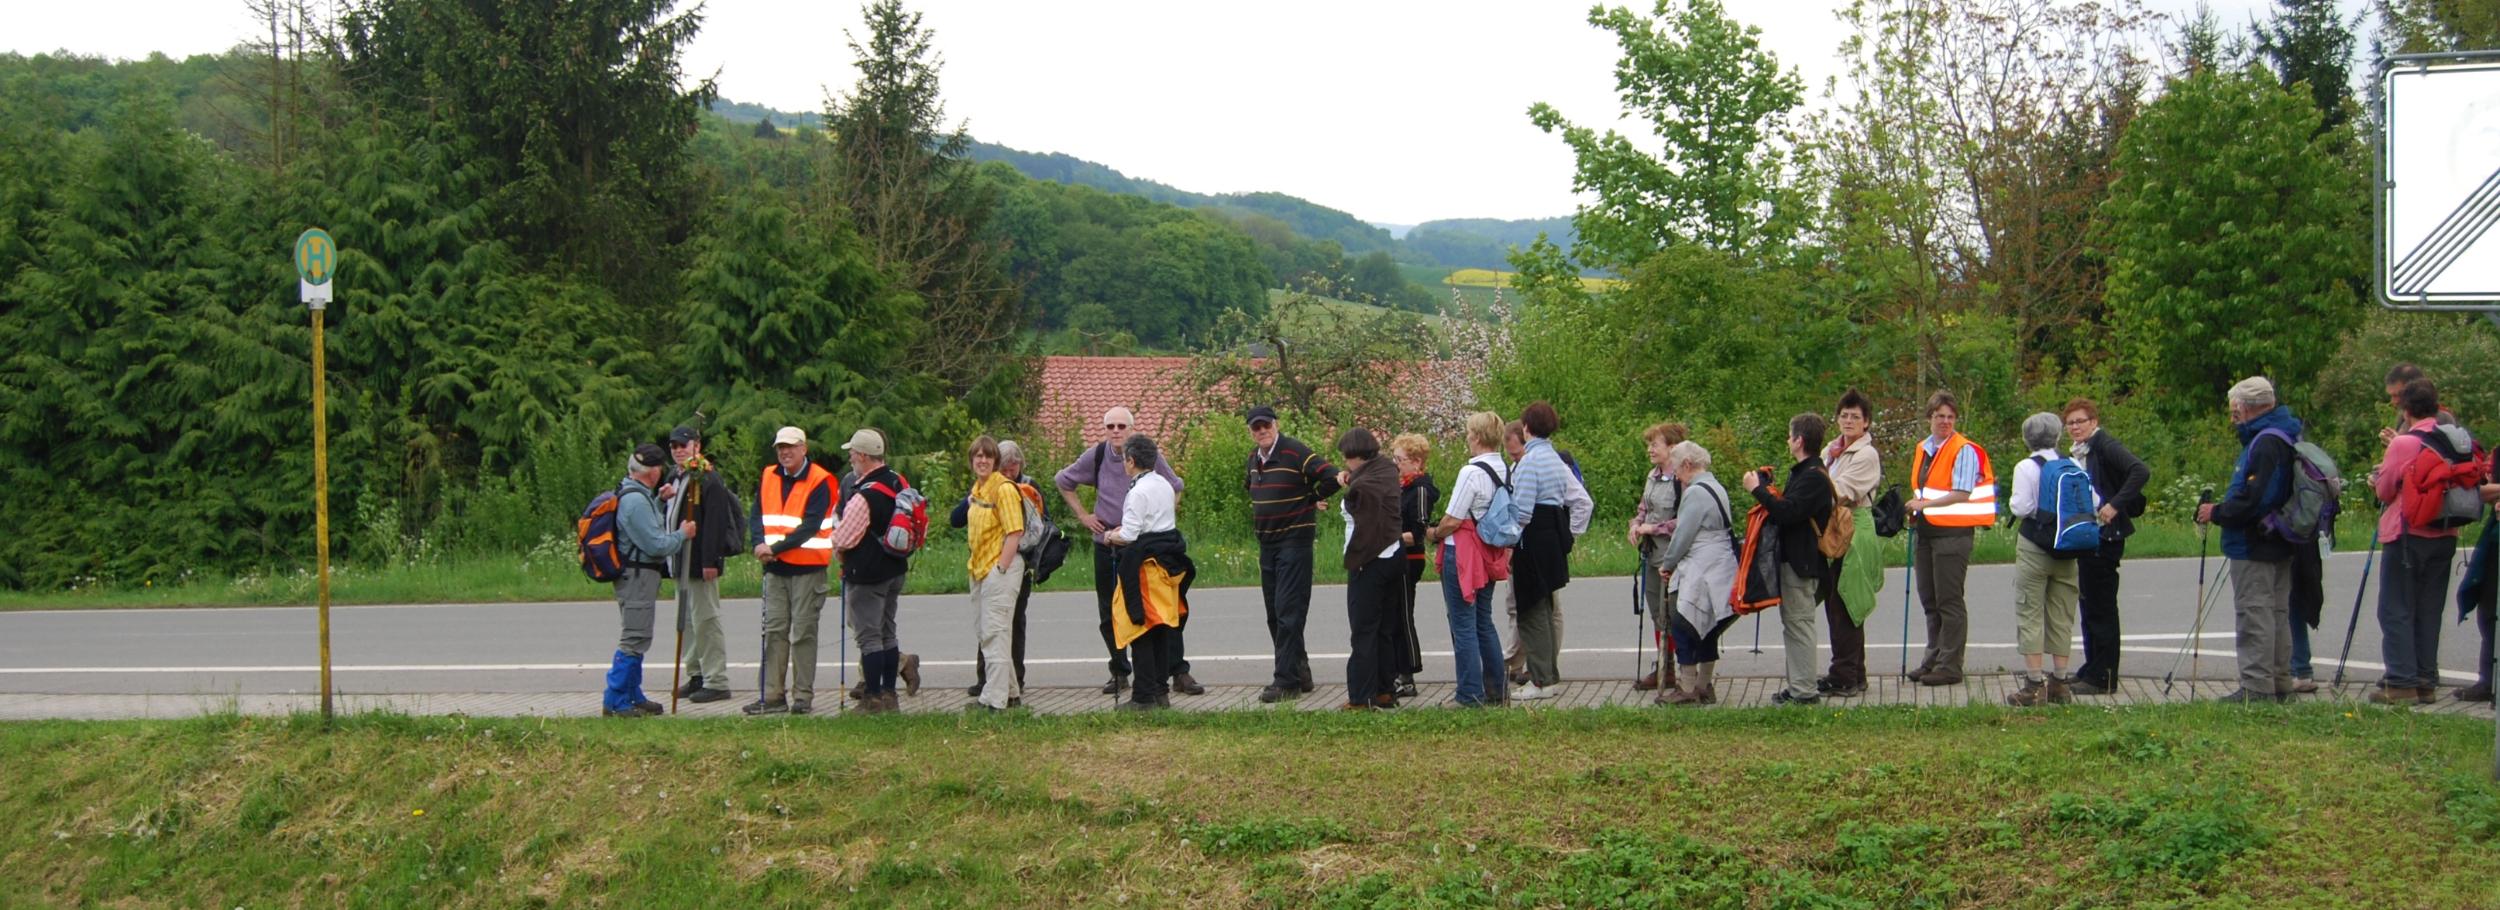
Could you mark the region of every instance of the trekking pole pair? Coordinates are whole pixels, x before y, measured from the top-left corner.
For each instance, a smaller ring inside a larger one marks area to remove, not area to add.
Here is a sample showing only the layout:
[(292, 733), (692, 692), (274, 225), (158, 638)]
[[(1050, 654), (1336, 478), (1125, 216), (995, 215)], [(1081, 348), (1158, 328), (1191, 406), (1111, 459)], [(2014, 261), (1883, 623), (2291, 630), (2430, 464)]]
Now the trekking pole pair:
[(2357, 590), (2352, 614), (2349, 620), (2345, 639), (2340, 652), (2332, 685), (2339, 691), (2344, 682), (2347, 664), (2353, 640), (2357, 631), (2358, 616), (2367, 590), (2379, 542), (2374, 523), (2360, 584)]

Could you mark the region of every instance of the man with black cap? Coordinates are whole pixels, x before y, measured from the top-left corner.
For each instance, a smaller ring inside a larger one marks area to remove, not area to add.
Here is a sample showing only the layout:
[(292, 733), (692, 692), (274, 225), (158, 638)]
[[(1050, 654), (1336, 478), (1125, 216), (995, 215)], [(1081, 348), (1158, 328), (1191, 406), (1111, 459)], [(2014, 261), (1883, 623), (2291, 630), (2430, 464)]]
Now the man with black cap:
[(601, 714), (612, 717), (638, 717), (661, 714), (665, 710), (642, 693), (643, 662), (653, 637), (655, 605), (663, 574), (663, 561), (678, 553), (697, 531), (694, 521), (680, 522), (673, 531), (663, 524), (658, 489), (670, 457), (660, 446), (645, 443), (628, 458), (626, 475), (619, 484), (615, 506), (616, 546), (623, 571), (613, 585), (620, 610), (621, 634), (607, 678)]
[(1260, 546), (1261, 591), (1275, 656), (1273, 680), (1259, 695), (1261, 702), (1274, 703), (1315, 689), (1303, 638), (1311, 594), (1316, 514), (1340, 487), (1337, 469), (1302, 441), (1281, 434), (1275, 409), (1261, 405), (1248, 410), (1245, 418), (1255, 447), (1248, 457), (1245, 483), (1252, 508), (1252, 521)]
[(732, 698), (720, 608), (718, 581), (726, 555), (745, 549), (740, 546), (741, 506), (703, 454), (701, 432), (689, 426), (678, 426), (668, 437), (671, 459), (681, 474), (677, 483), (678, 495), (669, 501), (668, 523), (691, 519), (697, 529), (689, 545), (680, 551), (672, 568), (684, 600), (680, 634), (686, 635), (685, 677), (676, 695), (699, 704)]

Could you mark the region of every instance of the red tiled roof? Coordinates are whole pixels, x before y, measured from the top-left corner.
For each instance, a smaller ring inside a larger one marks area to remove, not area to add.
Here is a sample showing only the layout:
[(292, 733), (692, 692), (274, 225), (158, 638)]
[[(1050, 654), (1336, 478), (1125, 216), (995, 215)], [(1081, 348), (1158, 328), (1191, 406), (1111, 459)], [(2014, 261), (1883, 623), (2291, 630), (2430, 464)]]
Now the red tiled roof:
[(1160, 439), (1202, 415), (1189, 399), (1186, 376), (1191, 360), (1186, 357), (1118, 357), (1050, 356), (1042, 358), (1040, 377), (1040, 406), (1033, 422), (1044, 439), (1082, 441), (1096, 437), (1098, 420), (1112, 407), (1129, 407), (1135, 412), (1141, 430)]

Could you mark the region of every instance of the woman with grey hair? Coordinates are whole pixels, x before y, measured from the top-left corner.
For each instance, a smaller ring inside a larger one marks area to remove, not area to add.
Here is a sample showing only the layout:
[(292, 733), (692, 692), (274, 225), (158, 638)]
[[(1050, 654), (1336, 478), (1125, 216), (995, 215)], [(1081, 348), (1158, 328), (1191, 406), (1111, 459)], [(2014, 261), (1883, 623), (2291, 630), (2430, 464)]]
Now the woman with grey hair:
[[(2027, 417), (2021, 427), (2024, 444), (2031, 454), (2016, 464), (2011, 485), (2011, 514), (2020, 518), (2015, 585), (2018, 648), (2026, 664), (2021, 689), (2008, 696), (2008, 704), (2023, 706), (2070, 703), (2072, 697), (2064, 678), (2070, 662), (2079, 600), (2079, 553), (2061, 553), (2055, 549), (2058, 527), (2057, 476), (2081, 468), (2055, 450), (2064, 427), (2058, 415), (2042, 412)], [(2099, 496), (2086, 481), (2081, 487), (2089, 499), (2088, 510), (2097, 514)], [(2054, 662), (2054, 673), (2043, 677), (2044, 655)]]
[(1712, 458), (1704, 447), (1687, 440), (1668, 449), (1668, 467), (1683, 489), (1672, 534), (1658, 559), (1661, 577), (1674, 601), (1671, 619), (1675, 660), (1681, 668), (1672, 687), (1655, 700), (1662, 705), (1710, 704), (1716, 701), (1713, 681), (1719, 639), (1736, 617), (1729, 602), (1737, 570), (1732, 504), (1723, 485), (1710, 473)]
[[(1175, 671), (1180, 652), (1179, 634), (1187, 616), (1187, 596), (1194, 580), (1194, 564), (1186, 554), (1186, 541), (1176, 525), (1176, 493), (1172, 485), (1152, 469), (1159, 464), (1159, 449), (1152, 437), (1134, 433), (1120, 445), (1132, 484), (1123, 502), (1121, 524), (1105, 531), (1104, 542), (1120, 549), (1115, 563), (1119, 603), (1114, 615), (1114, 644), (1130, 650), (1135, 677), (1130, 700), (1119, 705), (1118, 710), (1147, 711), (1169, 706), (1167, 686)], [(1174, 583), (1167, 599), (1151, 603), (1143, 565), (1156, 562), (1163, 578)]]

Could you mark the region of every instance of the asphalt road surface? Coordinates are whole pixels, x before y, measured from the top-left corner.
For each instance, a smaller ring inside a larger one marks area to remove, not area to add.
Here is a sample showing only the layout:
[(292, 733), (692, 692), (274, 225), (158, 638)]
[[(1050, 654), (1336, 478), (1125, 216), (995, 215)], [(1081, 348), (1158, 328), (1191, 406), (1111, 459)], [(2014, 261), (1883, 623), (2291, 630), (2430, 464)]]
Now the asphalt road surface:
[[(319, 691), (315, 612), (302, 606), (267, 608), (0, 612), (0, 692), (162, 694), (295, 693)], [(333, 648), (337, 687), (345, 693), (592, 692), (599, 689), (617, 633), (616, 608), (610, 600), (568, 603), (359, 606), (333, 610)], [(2187, 647), (2195, 621), (2199, 565), (2195, 559), (2140, 560), (2125, 565), (2122, 586), (2124, 675), (2233, 678), (2231, 607), (2218, 556), (2204, 566), (2215, 600), (2192, 655)], [(1630, 577), (1578, 579), (1564, 591), (1563, 673), (1572, 679), (1632, 675), (1636, 650), (1655, 650), (1636, 629)], [(1206, 683), (1259, 684), (1270, 678), (1272, 659), (1257, 589), (1229, 588), (1195, 591), (1186, 644), (1197, 678)], [(1028, 686), (1099, 685), (1107, 675), (1091, 593), (1035, 594), (1029, 607)], [(966, 595), (906, 597), (898, 622), (905, 649), (922, 655), (928, 686), (964, 686), (971, 681), (976, 634)], [(1969, 673), (2016, 667), (2011, 565), (1974, 567), (1968, 584), (1971, 607)], [(2331, 679), (2352, 613), (2365, 555), (2347, 552), (2329, 561), (2325, 621), (2315, 633), (2317, 677)], [(1318, 678), (1341, 683), (1348, 636), (1343, 587), (1315, 589), (1307, 639)], [(1721, 675), (1778, 675), (1782, 658), (1777, 616), (1762, 621), (1757, 655), (1754, 620), (1743, 620), (1724, 637)], [(1902, 659), (1902, 572), (1889, 571), (1883, 601), (1867, 623), (1869, 673), (1897, 673)], [(736, 692), (751, 699), (760, 651), (758, 602), (734, 599), (723, 608)], [(1452, 673), (1447, 625), (1436, 580), (1425, 579), (1416, 621), (1427, 650), (1425, 681), (1447, 681)], [(2350, 649), (2349, 679), (2368, 681), (2380, 676), (2375, 577)], [(2479, 640), (2472, 625), (2444, 624), (2440, 668), (2450, 685), (2472, 682)], [(665, 690), (673, 608), (664, 598), (650, 691)], [(836, 605), (827, 604), (819, 685), (837, 680)], [(1913, 603), (1908, 642), (1923, 643), (1923, 621)]]

